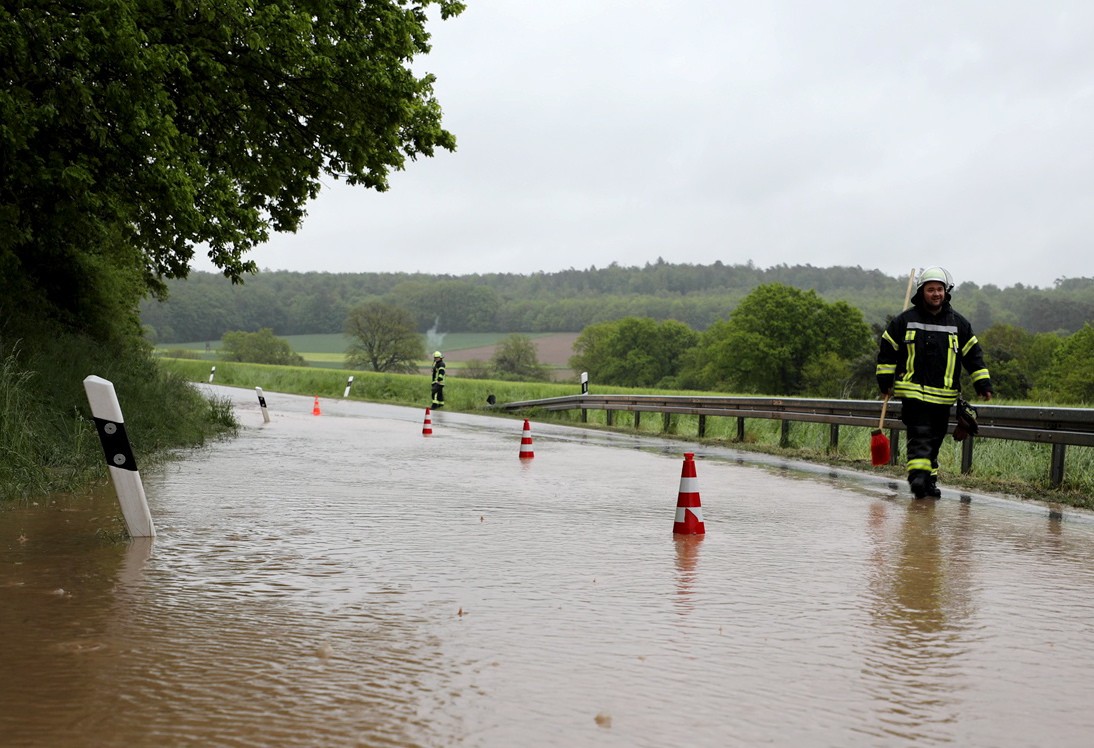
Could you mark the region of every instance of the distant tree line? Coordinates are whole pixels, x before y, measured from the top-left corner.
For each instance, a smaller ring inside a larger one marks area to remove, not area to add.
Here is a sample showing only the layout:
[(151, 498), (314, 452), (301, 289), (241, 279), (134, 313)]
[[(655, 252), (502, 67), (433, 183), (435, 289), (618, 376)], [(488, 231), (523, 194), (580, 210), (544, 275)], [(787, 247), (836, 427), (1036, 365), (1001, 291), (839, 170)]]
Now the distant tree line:
[[(235, 286), (216, 273), (193, 273), (185, 281), (169, 281), (166, 301), (146, 300), (141, 304), (141, 321), (155, 342), (184, 342), (220, 339), (225, 331), (256, 331), (268, 327), (280, 335), (341, 332), (351, 309), (367, 301), (393, 304), (408, 310), (420, 332), (576, 332), (596, 324), (630, 317), (678, 321), (699, 332), (726, 318), (749, 293), (761, 285), (774, 283), (813, 292), (828, 303), (841, 301), (860, 311), (869, 325), (881, 324), (902, 305), (907, 279), (857, 267), (776, 266), (762, 270), (751, 264), (676, 265), (660, 261), (640, 267), (610, 267), (534, 274), (478, 274), (455, 276), (397, 273), (358, 273), (354, 274), (262, 272)], [(980, 331), (1001, 323), (1031, 333), (1074, 333), (1094, 319), (1094, 278), (1059, 279), (1050, 290), (1018, 284), (1004, 289), (967, 280), (955, 289), (955, 305)]]

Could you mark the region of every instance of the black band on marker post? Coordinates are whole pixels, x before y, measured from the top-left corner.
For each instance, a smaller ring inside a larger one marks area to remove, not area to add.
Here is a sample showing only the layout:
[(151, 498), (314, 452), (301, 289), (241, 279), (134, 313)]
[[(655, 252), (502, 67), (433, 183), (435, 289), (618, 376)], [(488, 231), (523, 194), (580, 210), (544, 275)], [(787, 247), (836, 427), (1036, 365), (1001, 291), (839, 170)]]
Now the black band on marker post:
[(137, 466), (125, 428), (124, 423), (119, 423), (99, 418), (93, 418), (105, 454), (107, 465), (131, 471), (137, 471)]

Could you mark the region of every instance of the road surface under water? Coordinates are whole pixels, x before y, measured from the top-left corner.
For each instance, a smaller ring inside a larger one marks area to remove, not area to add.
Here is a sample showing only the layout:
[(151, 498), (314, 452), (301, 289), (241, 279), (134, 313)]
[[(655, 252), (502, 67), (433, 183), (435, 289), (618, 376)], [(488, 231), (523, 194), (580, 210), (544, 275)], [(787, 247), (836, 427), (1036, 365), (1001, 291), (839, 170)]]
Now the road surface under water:
[[(1094, 525), (1086, 514), (1062, 514), (990, 497), (946, 493), (941, 501), (912, 501), (903, 487), (876, 477), (800, 465), (719, 448), (531, 422), (534, 459), (518, 459), (523, 421), (434, 410), (431, 436), (423, 436), (424, 410), (327, 399), (314, 417), (312, 399), (266, 393), (273, 422), (264, 425), (253, 391), (207, 387), (237, 400), (242, 435), (142, 475), (159, 535), (154, 541), (110, 542), (101, 529), (119, 526), (113, 491), (4, 508), (0, 518), (0, 740), (3, 746), (930, 746), (1088, 746), (1094, 738), (1089, 698), (1094, 678)], [(674, 539), (672, 531), (685, 451), (694, 451), (706, 536)]]

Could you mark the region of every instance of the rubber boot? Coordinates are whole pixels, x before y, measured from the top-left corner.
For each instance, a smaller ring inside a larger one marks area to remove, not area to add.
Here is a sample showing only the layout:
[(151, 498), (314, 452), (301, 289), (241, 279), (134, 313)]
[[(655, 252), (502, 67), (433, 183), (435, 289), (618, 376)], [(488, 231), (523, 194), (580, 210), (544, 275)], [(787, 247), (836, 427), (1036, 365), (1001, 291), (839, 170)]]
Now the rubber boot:
[(925, 470), (913, 470), (908, 473), (908, 482), (915, 499), (922, 499), (928, 496), (929, 479), (931, 477), (929, 472)]
[(928, 498), (932, 498), (937, 499), (941, 498), (941, 492), (937, 485), (937, 476), (932, 475), (927, 478), (925, 496)]

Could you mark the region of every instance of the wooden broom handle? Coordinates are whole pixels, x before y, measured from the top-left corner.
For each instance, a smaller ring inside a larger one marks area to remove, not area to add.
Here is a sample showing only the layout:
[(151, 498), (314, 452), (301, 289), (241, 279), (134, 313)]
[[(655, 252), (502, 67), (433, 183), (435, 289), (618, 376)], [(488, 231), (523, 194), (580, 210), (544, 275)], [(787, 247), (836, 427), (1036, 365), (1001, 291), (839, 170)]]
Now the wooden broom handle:
[(914, 267), (910, 273), (906, 289), (906, 293), (903, 304), (902, 311), (906, 310), (909, 308), (915, 279), (916, 271)]

